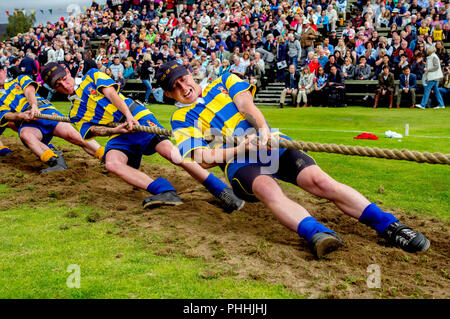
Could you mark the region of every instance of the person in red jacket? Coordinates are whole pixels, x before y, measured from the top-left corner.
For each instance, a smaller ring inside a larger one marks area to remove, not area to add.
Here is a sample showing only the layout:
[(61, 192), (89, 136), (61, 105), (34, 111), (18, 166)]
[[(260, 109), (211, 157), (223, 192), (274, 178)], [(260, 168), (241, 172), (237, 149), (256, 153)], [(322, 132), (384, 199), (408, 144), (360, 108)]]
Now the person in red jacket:
[(402, 40), (401, 43), (400, 47), (394, 52), (393, 57), (394, 58), (398, 56), (403, 54), (407, 55), (408, 59), (408, 63), (412, 63), (413, 53), (408, 47), (408, 43), (406, 40)]
[(321, 66), (319, 61), (318, 59), (318, 55), (316, 54), (314, 54), (314, 58), (313, 59), (308, 65), (309, 68), (311, 73), (313, 73), (315, 76), (317, 73), (317, 69)]

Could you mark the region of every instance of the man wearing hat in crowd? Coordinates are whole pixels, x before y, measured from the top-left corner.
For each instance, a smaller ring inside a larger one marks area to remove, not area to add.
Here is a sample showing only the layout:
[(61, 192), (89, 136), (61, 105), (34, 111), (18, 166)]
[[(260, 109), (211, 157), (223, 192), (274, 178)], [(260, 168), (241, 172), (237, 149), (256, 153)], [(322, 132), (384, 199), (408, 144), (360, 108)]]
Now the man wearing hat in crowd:
[[(182, 203), (175, 190), (168, 180), (161, 177), (154, 179), (139, 170), (142, 156), (158, 153), (174, 164), (179, 165), (198, 181), (202, 183), (210, 192), (222, 201), (226, 212), (243, 208), (244, 201), (237, 198), (229, 187), (215, 176), (195, 163), (181, 163), (179, 152), (166, 136), (133, 131), (133, 125), (154, 126), (163, 128), (153, 114), (144, 106), (118, 93), (118, 84), (105, 74), (96, 69), (89, 70), (78, 87), (75, 86), (75, 81), (68, 71), (58, 64), (52, 63), (45, 66), (42, 71), (42, 79), (60, 93), (68, 95), (73, 104), (69, 116), (71, 120), (80, 132), (83, 139), (88, 140), (98, 136), (110, 136), (103, 155), (107, 169), (114, 173), (133, 186), (148, 191), (152, 196), (147, 197), (143, 202), (144, 209), (162, 205), (178, 205)], [(112, 123), (123, 123), (115, 128), (102, 127), (97, 125)]]
[[(288, 198), (281, 189), (275, 178), (289, 182), (317, 196), (323, 197), (334, 202), (344, 213), (371, 227), (393, 244), (411, 252), (425, 251), (431, 245), (424, 236), (401, 224), (394, 215), (384, 212), (374, 203), (370, 203), (363, 195), (346, 185), (337, 182), (320, 169), (312, 157), (302, 151), (277, 148), (276, 136), (289, 140), (290, 138), (279, 131), (269, 127), (263, 115), (253, 102), (255, 87), (233, 74), (226, 73), (203, 88), (194, 82), (191, 74), (181, 65), (171, 61), (162, 65), (156, 75), (158, 83), (163, 89), (166, 96), (177, 101), (178, 110), (172, 115), (171, 124), (183, 160), (188, 161), (194, 160), (205, 166), (221, 166), (236, 195), (248, 201), (262, 201), (283, 225), (306, 239), (314, 254), (320, 257), (342, 246), (342, 241), (336, 233), (314, 219), (305, 208)], [(224, 145), (222, 138), (212, 149), (204, 137), (212, 133), (243, 138), (238, 145)], [(258, 128), (259, 138), (249, 132)], [(270, 139), (272, 148), (267, 150), (267, 143)]]
[(34, 118), (35, 114), (39, 113), (59, 116), (63, 116), (57, 109), (46, 100), (37, 94), (38, 83), (34, 81), (27, 75), (20, 75), (15, 79), (5, 83), (7, 71), (0, 65), (0, 84), (3, 93), (0, 94), (0, 135), (9, 121), (13, 122), (23, 143), (49, 167), (39, 172), (44, 173), (60, 170), (64, 170), (68, 168), (61, 152), (56, 151), (48, 146), (53, 136), (57, 136), (71, 143), (82, 147), (90, 156), (98, 156), (98, 151), (102, 149), (96, 141), (83, 141), (80, 135), (69, 123), (65, 123), (54, 121)]

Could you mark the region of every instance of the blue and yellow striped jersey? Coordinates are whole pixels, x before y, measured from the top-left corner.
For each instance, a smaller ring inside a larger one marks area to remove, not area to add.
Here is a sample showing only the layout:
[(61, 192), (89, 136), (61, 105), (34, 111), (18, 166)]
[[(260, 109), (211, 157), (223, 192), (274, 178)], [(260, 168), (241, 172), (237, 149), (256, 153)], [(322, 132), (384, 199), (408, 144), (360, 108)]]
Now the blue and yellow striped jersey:
[(241, 92), (248, 90), (254, 95), (256, 88), (252, 85), (242, 80), (237, 76), (230, 73), (226, 73), (211, 83), (203, 90), (202, 97), (191, 105), (180, 108), (172, 114), (171, 124), (177, 144), (184, 159), (196, 148), (205, 148), (209, 147), (203, 137), (208, 134), (218, 134), (232, 136), (239, 136), (244, 135), (245, 131), (253, 126), (247, 122), (234, 103), (234, 98)]
[[(118, 93), (119, 85), (107, 75), (97, 69), (92, 68), (88, 71), (86, 75), (82, 78), (82, 82), (76, 90), (76, 97), (73, 101), (69, 116), (72, 122), (80, 132), (84, 140), (92, 137), (89, 133), (90, 128), (96, 125), (107, 124), (113, 122), (118, 122), (123, 115), (102, 93), (102, 89), (108, 87), (114, 87)], [(131, 114), (138, 120), (146, 115), (152, 113), (142, 105), (138, 105)], [(119, 95), (125, 102), (128, 106), (134, 101), (119, 93)]]
[[(26, 75), (20, 75), (15, 79), (5, 83), (4, 86), (4, 90), (0, 95), (0, 125), (5, 124), (6, 121), (3, 118), (6, 113), (17, 112), (22, 112), (26, 110), (29, 106), (28, 101), (24, 93), (25, 88), (29, 86), (29, 85), (33, 85), (37, 90), (39, 87), (38, 83)], [(50, 109), (55, 109), (51, 104), (39, 106), (39, 110)], [(37, 102), (45, 99), (41, 97), (36, 93)]]

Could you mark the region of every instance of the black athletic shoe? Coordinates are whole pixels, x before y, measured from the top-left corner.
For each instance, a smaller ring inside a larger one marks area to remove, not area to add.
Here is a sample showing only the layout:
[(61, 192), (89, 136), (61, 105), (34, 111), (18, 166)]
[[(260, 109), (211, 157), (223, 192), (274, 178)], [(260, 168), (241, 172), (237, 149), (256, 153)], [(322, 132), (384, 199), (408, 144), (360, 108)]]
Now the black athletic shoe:
[(402, 224), (398, 222), (395, 222), (386, 229), (382, 235), (390, 244), (397, 246), (408, 252), (412, 253), (425, 251), (429, 248), (430, 244), (429, 240), (421, 233), (415, 231), (409, 227)]
[(62, 154), (63, 153), (59, 151), (58, 157), (56, 157), (54, 156), (45, 163), (51, 167), (44, 169), (40, 171), (40, 174), (47, 173), (55, 171), (65, 170), (68, 169), (67, 165)]
[(164, 205), (173, 206), (179, 205), (183, 203), (176, 192), (174, 191), (166, 191), (168, 192), (163, 192), (159, 194), (150, 196), (145, 199), (142, 204), (145, 209)]
[(310, 248), (315, 255), (319, 258), (321, 258), (325, 255), (331, 252), (336, 250), (343, 245), (343, 241), (336, 233), (326, 232), (321, 232), (313, 235), (310, 240), (309, 243)]
[(235, 210), (239, 210), (243, 208), (245, 204), (245, 201), (239, 198), (234, 194), (233, 190), (229, 187), (226, 187), (218, 196), (218, 197), (222, 202), (224, 211), (227, 213), (231, 213)]

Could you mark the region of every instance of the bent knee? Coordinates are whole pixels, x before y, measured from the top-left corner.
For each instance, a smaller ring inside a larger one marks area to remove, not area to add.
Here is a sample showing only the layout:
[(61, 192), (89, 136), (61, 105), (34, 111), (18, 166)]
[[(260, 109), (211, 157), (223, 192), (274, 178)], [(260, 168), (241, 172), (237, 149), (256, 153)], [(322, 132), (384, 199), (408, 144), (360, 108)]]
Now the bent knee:
[(118, 175), (122, 170), (125, 165), (126, 167), (126, 164), (118, 160), (114, 159), (107, 159), (105, 163), (105, 166), (107, 170)]
[(285, 196), (278, 184), (272, 177), (262, 175), (254, 180), (252, 186), (252, 190), (256, 197), (260, 199), (261, 201), (266, 202), (274, 203), (279, 201), (283, 201)]

